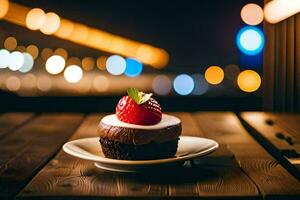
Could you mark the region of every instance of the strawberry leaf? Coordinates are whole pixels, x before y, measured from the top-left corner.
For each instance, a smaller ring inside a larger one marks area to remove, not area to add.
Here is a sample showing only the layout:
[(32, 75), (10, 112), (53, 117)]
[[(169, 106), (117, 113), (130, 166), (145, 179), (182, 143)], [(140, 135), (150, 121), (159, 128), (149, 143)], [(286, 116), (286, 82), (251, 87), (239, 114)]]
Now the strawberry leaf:
[(128, 88), (127, 90), (128, 96), (130, 96), (138, 105), (139, 99), (139, 93), (138, 89), (134, 88)]
[(153, 93), (146, 94), (148, 93), (139, 92), (138, 89), (134, 88), (128, 88), (127, 92), (130, 97), (138, 104), (142, 104), (146, 102), (151, 98), (152, 94)]

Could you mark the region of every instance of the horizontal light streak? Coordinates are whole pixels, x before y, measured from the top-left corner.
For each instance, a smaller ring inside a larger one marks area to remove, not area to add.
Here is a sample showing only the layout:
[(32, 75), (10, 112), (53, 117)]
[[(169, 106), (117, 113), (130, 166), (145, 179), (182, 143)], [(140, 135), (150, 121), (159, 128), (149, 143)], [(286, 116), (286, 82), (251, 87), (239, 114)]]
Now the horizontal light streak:
[[(167, 52), (163, 49), (147, 44), (142, 43), (122, 37), (113, 34), (94, 28), (66, 19), (60, 17), (60, 24), (58, 29), (53, 35), (59, 38), (92, 48), (103, 51), (115, 54), (119, 54), (127, 57), (131, 57), (136, 59), (144, 63), (159, 69), (164, 67), (168, 64), (169, 56)], [(26, 17), (28, 13), (31, 9), (25, 6), (10, 2), (8, 11), (3, 18), (5, 20), (18, 25), (26, 27)]]

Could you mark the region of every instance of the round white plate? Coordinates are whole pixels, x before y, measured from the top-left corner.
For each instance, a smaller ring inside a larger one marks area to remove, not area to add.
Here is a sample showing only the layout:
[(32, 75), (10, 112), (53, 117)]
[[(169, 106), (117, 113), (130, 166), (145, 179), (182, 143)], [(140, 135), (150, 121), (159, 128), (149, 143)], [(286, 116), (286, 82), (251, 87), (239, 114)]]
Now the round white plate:
[(63, 150), (67, 153), (73, 156), (83, 159), (93, 161), (95, 162), (95, 166), (107, 170), (121, 172), (135, 172), (149, 169), (161, 166), (165, 166), (169, 164), (181, 162), (201, 157), (208, 154), (212, 152), (218, 148), (218, 143), (213, 140), (205, 138), (188, 136), (180, 136), (177, 152), (175, 156), (171, 158), (150, 160), (121, 160), (106, 158), (102, 152), (101, 147), (99, 141), (99, 137), (85, 138), (72, 141), (68, 142), (63, 145)]

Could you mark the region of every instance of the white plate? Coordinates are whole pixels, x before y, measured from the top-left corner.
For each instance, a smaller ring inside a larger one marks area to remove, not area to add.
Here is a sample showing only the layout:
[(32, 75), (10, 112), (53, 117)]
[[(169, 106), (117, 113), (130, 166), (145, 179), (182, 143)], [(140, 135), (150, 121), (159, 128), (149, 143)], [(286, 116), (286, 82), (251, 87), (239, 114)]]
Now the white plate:
[(136, 172), (145, 170), (166, 165), (185, 161), (204, 156), (212, 152), (218, 148), (218, 143), (214, 140), (198, 137), (184, 136), (180, 136), (177, 152), (175, 156), (171, 158), (151, 160), (139, 160), (135, 161), (129, 160), (121, 160), (106, 158), (103, 154), (100, 145), (99, 141), (99, 137), (85, 138), (72, 141), (68, 142), (63, 145), (63, 150), (67, 153), (73, 156), (83, 159), (93, 161), (95, 162), (95, 166), (107, 170), (121, 172)]

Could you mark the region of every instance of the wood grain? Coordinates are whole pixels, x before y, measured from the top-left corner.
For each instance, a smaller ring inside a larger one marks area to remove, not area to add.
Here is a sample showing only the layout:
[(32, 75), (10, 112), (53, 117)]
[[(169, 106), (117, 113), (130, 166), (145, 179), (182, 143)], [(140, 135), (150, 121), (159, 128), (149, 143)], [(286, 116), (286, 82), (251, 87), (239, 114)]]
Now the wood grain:
[[(251, 180), (241, 171), (232, 154), (227, 148), (226, 144), (221, 144), (220, 148), (214, 153), (203, 159), (196, 160), (188, 167), (176, 169), (174, 173), (176, 176), (170, 181), (169, 188), (169, 196), (173, 197), (206, 198), (211, 198), (224, 197), (231, 198), (235, 197), (246, 198), (259, 198), (258, 190)], [(197, 120), (189, 113), (176, 113), (175, 115), (179, 117), (182, 120), (183, 128), (190, 127), (182, 135), (189, 134), (200, 137), (204, 135), (204, 130), (199, 128)], [(215, 127), (220, 132), (224, 131), (216, 127)]]
[(19, 127), (23, 125), (31, 119), (35, 115), (32, 113), (6, 113), (1, 115), (0, 116), (0, 140), (12, 131)]
[[(219, 149), (221, 150), (210, 157), (210, 164), (200, 166), (196, 163), (186, 167), (169, 167), (161, 173), (157, 172), (152, 172), (137, 174), (130, 174), (114, 173), (101, 170), (95, 168), (92, 162), (77, 159), (68, 155), (61, 151), (50, 163), (43, 168), (17, 197), (19, 199), (48, 198), (56, 196), (55, 198), (72, 199), (79, 199), (84, 197), (95, 198), (109, 198), (114, 199), (118, 197), (131, 199), (132, 198), (148, 198), (175, 197), (184, 197), (188, 198), (197, 197), (237, 197), (259, 197), (258, 192), (255, 186), (247, 176), (240, 170), (231, 153), (230, 153), (225, 146)], [(99, 115), (91, 115), (84, 121), (82, 125), (71, 139), (94, 136), (96, 135), (95, 131), (99, 120)], [(175, 113), (175, 115), (182, 119), (183, 126), (185, 130), (182, 134), (202, 136), (196, 122), (190, 114), (186, 113)], [(211, 159), (214, 163), (217, 160), (222, 160), (222, 163), (218, 162), (217, 166), (211, 164)]]
[[(280, 116), (269, 113), (259, 112), (246, 112), (241, 114), (241, 117), (247, 127), (248, 127), (252, 134), (256, 136), (270, 153), (286, 168), (296, 177), (300, 180), (300, 169), (298, 159), (299, 161), (300, 149), (300, 144), (299, 133), (295, 131), (299, 130), (298, 123), (299, 116), (289, 115), (288, 114)], [(272, 121), (272, 124), (265, 122)], [(289, 127), (288, 123), (294, 126)], [(288, 117), (284, 120), (282, 120), (286, 117), (284, 116)]]
[(0, 141), (0, 197), (10, 197), (17, 193), (46, 162), (54, 155), (61, 146), (72, 134), (81, 122), (82, 118), (82, 114), (42, 114), (20, 128), (11, 133)]
[(292, 198), (297, 199), (300, 195), (300, 183), (256, 142), (243, 127), (237, 117), (237, 116), (232, 113), (219, 112), (221, 113), (197, 113), (196, 116), (200, 127), (205, 136), (214, 139), (222, 144), (227, 144), (229, 148), (234, 155), (240, 167), (249, 177), (255, 184), (258, 187), (264, 198), (268, 199), (271, 198)]
[[(58, 155), (47, 165), (43, 168), (17, 197), (18, 199), (45, 198), (53, 196), (60, 197), (64, 199), (68, 198), (73, 199), (79, 199), (83, 197), (89, 196), (89, 198), (111, 198), (120, 197), (124, 198), (129, 197), (140, 197), (147, 196), (148, 198), (153, 197), (161, 197), (167, 195), (167, 184), (158, 184), (154, 178), (155, 174), (127, 174), (113, 173), (98, 169), (95, 167), (93, 162), (77, 159), (66, 154), (61, 150)], [(86, 137), (96, 136), (96, 129), (100, 120), (103, 115), (90, 115), (83, 123), (70, 140)]]

